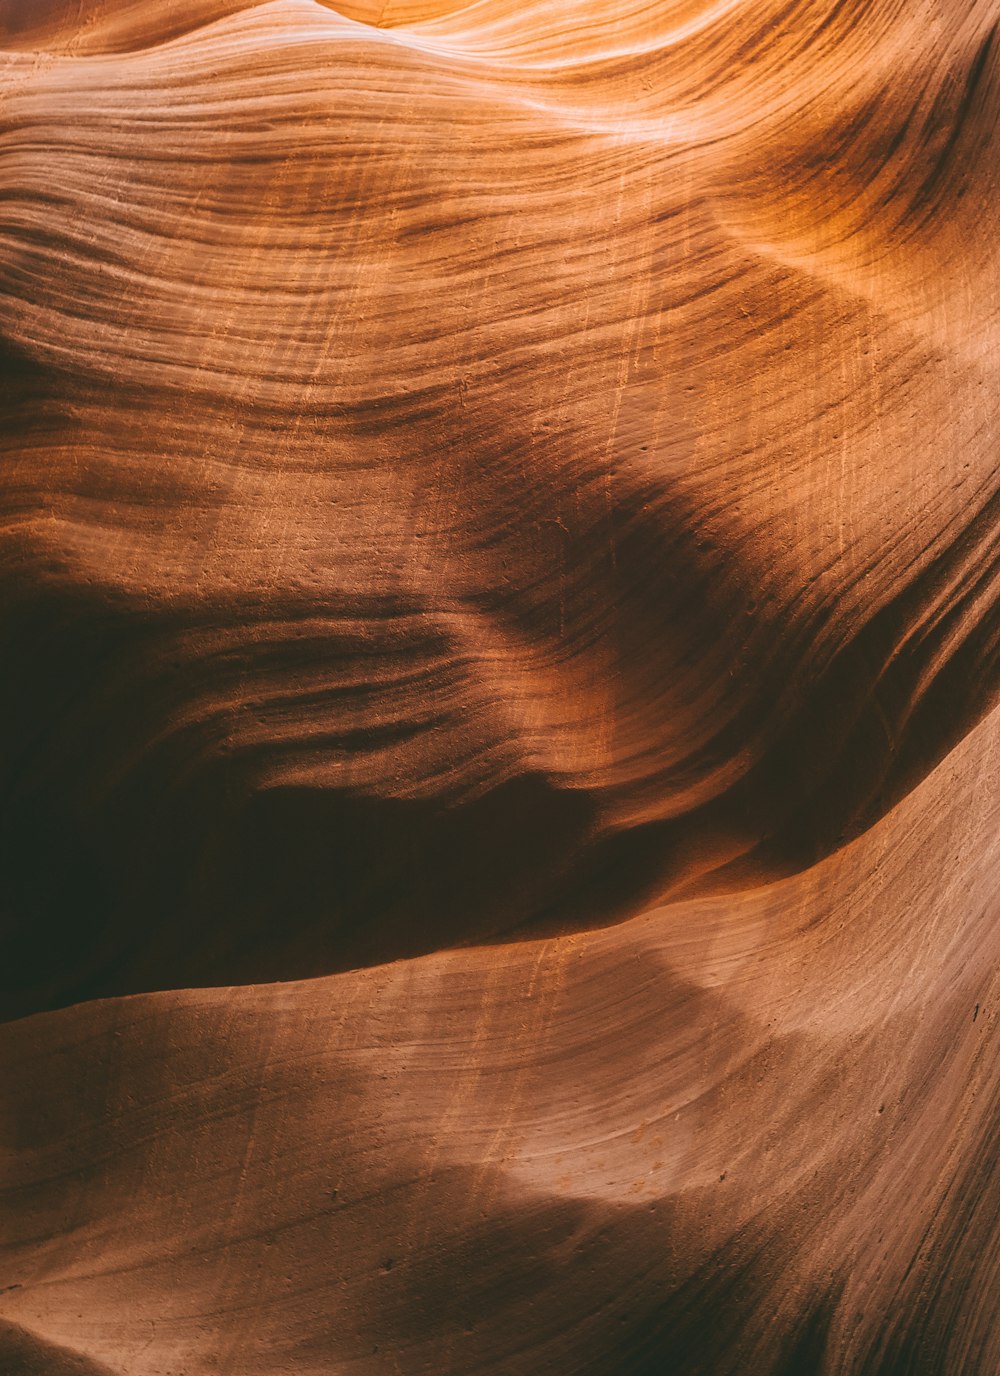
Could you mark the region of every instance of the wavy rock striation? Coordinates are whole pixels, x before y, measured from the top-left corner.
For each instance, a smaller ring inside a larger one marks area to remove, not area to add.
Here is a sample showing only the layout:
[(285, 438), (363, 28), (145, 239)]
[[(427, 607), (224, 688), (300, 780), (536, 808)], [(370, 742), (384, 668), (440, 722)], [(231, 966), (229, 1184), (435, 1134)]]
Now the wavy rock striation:
[(6, 1371), (146, 1376), (520, 1373), (990, 1376), (1000, 1368), (997, 1069), (1000, 707), (999, 235), (1000, 10), (994, 0), (667, 0), (329, 4), (306, 0), (0, 0), (0, 653), (1, 1016), (0, 1366)]

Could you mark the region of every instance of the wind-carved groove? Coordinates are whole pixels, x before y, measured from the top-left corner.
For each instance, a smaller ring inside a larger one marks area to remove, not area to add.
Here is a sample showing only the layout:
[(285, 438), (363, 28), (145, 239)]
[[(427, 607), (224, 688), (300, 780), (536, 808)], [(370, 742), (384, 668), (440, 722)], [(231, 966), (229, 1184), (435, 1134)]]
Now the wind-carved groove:
[(272, 0), (0, 0), (0, 1371), (32, 1373), (482, 1376), (888, 1376), (889, 1371), (992, 1376), (999, 1368), (996, 1028), (1000, 997), (1000, 531), (996, 4), (884, 0), (619, 0), (614, 4)]

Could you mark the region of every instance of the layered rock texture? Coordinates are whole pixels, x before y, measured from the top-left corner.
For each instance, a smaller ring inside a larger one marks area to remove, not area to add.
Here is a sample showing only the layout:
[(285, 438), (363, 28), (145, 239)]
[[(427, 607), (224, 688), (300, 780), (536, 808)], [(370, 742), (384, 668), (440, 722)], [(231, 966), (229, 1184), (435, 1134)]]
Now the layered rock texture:
[(0, 1373), (33, 1376), (994, 1376), (1000, 1369), (1000, 785), (1000, 421), (1000, 0), (372, 0), (0, 0), (0, 1281)]

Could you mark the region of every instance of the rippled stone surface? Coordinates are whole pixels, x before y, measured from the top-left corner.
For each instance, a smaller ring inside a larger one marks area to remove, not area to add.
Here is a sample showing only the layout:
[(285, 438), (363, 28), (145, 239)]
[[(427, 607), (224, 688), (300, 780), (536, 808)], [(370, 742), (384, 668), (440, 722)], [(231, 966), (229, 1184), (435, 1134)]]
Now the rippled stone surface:
[(0, 937), (0, 1368), (25, 1374), (381, 1376), (994, 1374), (1000, 1368), (996, 1030), (1000, 903), (998, 443), (1000, 9), (995, 0), (655, 0), (330, 4), (311, 0), (0, 0)]

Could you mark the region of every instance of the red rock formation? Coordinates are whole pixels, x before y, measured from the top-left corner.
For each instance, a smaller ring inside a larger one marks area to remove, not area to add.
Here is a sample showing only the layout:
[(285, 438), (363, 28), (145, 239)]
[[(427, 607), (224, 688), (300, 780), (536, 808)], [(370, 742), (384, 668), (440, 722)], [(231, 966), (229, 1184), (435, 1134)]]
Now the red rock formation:
[(994, 0), (865, 0), (319, 4), (317, 0), (0, 0), (0, 595), (3, 926), (0, 1133), (0, 1370), (147, 1376), (514, 1373), (991, 1376), (999, 1368), (995, 1067), (1000, 857), (996, 395), (1000, 287), (995, 219), (1000, 10)]

